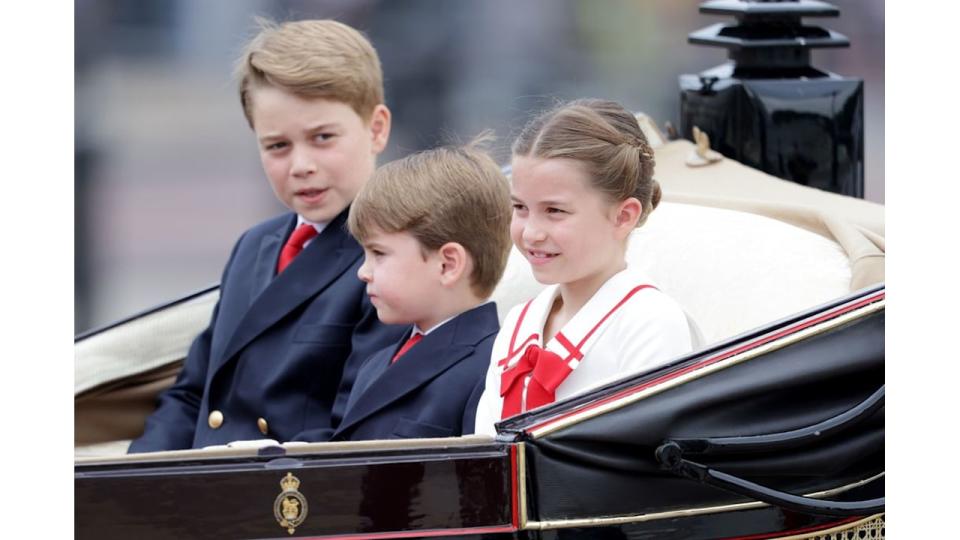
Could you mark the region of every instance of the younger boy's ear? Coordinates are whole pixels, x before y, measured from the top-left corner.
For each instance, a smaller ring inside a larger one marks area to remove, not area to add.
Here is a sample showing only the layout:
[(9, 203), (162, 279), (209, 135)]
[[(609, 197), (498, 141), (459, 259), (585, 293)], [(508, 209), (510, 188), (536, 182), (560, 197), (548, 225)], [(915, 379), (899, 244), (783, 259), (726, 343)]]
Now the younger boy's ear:
[(374, 109), (371, 116), (369, 125), (372, 137), (372, 148), (375, 154), (380, 154), (386, 147), (389, 138), (391, 126), (391, 112), (385, 105), (379, 104)]
[(618, 232), (623, 233), (624, 238), (629, 235), (631, 231), (635, 228), (642, 212), (642, 205), (640, 201), (634, 197), (630, 197), (618, 205), (616, 209), (616, 214), (614, 218)]
[(438, 253), (439, 261), (441, 265), (440, 280), (442, 285), (447, 286), (457, 283), (464, 275), (468, 276), (470, 271), (472, 271), (470, 258), (465, 249), (462, 245), (456, 242), (448, 242), (439, 248)]

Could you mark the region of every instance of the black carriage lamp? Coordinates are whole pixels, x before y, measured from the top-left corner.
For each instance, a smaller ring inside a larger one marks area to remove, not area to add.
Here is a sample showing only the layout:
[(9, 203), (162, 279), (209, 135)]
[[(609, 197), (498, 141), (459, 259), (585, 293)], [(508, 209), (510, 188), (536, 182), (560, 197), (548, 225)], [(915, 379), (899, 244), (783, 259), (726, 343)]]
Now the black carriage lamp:
[(840, 11), (834, 5), (815, 0), (713, 0), (702, 3), (699, 9), (703, 14), (736, 16), (736, 23), (719, 23), (688, 34), (688, 43), (727, 48), (730, 61), (696, 75), (681, 75), (681, 134), (693, 141), (695, 126), (707, 134), (714, 149), (731, 158), (784, 179), (829, 191), (863, 198), (863, 81), (815, 69), (811, 64), (810, 53), (813, 48), (848, 47), (850, 42), (845, 36), (818, 26), (804, 25), (802, 17), (837, 17)]

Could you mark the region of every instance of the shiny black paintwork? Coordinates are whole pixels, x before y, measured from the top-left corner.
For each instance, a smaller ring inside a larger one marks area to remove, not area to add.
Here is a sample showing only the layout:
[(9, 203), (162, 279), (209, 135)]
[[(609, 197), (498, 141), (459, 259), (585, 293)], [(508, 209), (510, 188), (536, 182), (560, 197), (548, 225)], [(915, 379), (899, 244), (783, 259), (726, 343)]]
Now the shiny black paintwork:
[(702, 13), (737, 15), (737, 24), (719, 24), (691, 33), (688, 41), (693, 44), (722, 47), (729, 49), (730, 62), (694, 75), (680, 75), (680, 116), (681, 135), (692, 140), (695, 125), (709, 135), (712, 147), (728, 157), (776, 176), (804, 185), (856, 197), (863, 197), (864, 159), (863, 81), (815, 69), (810, 64), (810, 48), (849, 46), (847, 38), (830, 30), (801, 24), (801, 16), (836, 16), (840, 11), (823, 2), (765, 2), (717, 0), (701, 5)]
[(308, 516), (294, 536), (308, 536), (501, 526), (511, 524), (509, 448), (504, 445), (483, 445), (466, 447), (301, 456), (265, 455), (246, 458), (223, 458), (91, 465), (75, 467), (75, 533), (77, 538), (119, 539), (184, 538), (251, 538), (292, 537), (273, 517), (273, 501), (281, 491), (280, 480), (290, 471), (300, 480), (299, 491), (309, 500)]

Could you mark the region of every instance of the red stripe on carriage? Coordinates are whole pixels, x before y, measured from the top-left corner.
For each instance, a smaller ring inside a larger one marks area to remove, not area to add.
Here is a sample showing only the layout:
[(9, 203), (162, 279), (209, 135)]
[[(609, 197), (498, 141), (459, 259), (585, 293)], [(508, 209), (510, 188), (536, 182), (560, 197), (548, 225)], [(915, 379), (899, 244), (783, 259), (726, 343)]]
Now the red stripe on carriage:
[(349, 540), (409, 538), (416, 538), (450, 536), (485, 534), (486, 533), (504, 533), (515, 532), (519, 529), (510, 525), (498, 526), (467, 528), (459, 528), (426, 530), (371, 533), (347, 534), (338, 534), (318, 536), (303, 537), (309, 540), (312, 539), (326, 539)]
[(518, 472), (519, 466), (517, 445), (511, 445), (511, 499), (512, 525), (515, 529), (519, 528), (519, 500), (520, 496), (519, 489)]
[(612, 395), (538, 424), (528, 427), (524, 431), (528, 433), (538, 430), (563, 420), (571, 416), (588, 411), (633, 394), (664, 383), (683, 375), (703, 368), (735, 355), (776, 340), (822, 322), (884, 299), (886, 292), (881, 292), (852, 304), (841, 307), (822, 315), (787, 328), (769, 336), (759, 338), (738, 348), (704, 359), (697, 363), (634, 387), (628, 388)]
[(729, 537), (724, 540), (761, 540), (773, 538), (781, 538), (785, 536), (790, 536), (823, 530), (825, 530), (863, 519), (868, 516), (859, 516), (848, 518), (838, 521), (826, 523), (798, 529), (793, 529), (775, 532), (750, 535), (746, 536)]

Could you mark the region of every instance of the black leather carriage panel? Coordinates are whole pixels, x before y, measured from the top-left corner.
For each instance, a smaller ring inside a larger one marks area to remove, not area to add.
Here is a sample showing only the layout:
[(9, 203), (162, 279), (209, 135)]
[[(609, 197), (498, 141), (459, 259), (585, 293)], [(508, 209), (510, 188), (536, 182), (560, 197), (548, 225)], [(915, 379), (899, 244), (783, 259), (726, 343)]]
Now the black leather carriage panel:
[[(639, 401), (531, 441), (527, 445), (530, 469), (535, 471), (533, 490), (538, 493), (538, 519), (584, 518), (603, 510), (614, 515), (661, 511), (693, 506), (744, 502), (745, 498), (671, 475), (657, 464), (654, 451), (665, 439), (756, 435), (783, 432), (824, 421), (856, 406), (884, 384), (884, 312), (879, 312)], [(884, 409), (880, 409), (867, 419), (841, 433), (794, 448), (710, 457), (704, 456), (699, 462), (780, 490), (802, 494), (841, 486), (876, 475), (884, 469)]]
[(297, 343), (311, 343), (324, 344), (332, 346), (349, 346), (350, 340), (355, 325), (343, 324), (303, 324), (298, 327), (294, 335), (293, 341)]

